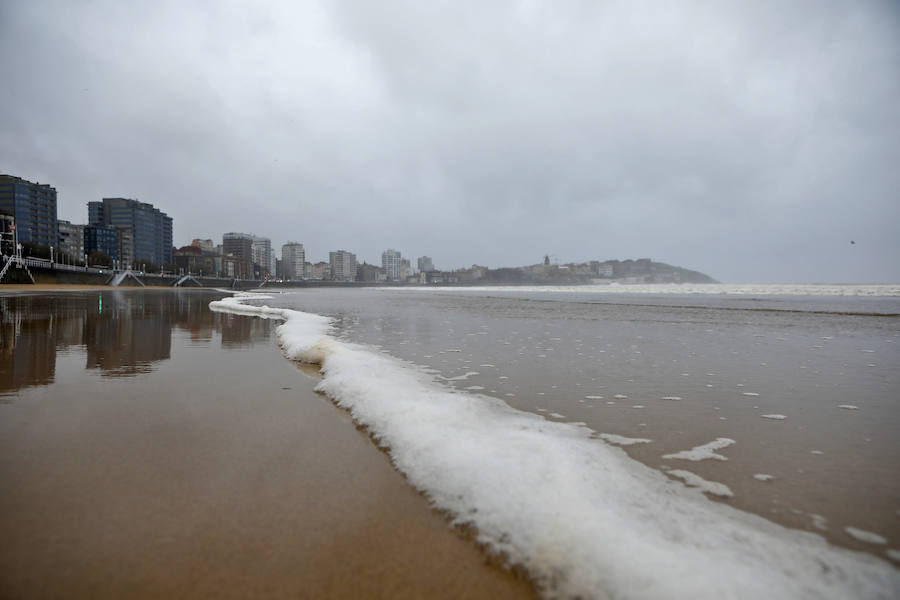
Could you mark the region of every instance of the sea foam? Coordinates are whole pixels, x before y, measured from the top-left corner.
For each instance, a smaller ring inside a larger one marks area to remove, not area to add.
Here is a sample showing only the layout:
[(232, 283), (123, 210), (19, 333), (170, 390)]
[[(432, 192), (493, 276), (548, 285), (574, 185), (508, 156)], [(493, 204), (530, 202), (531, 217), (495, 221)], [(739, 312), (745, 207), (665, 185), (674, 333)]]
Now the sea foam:
[(720, 437), (706, 444), (695, 447), (690, 450), (664, 455), (662, 459), (678, 459), (694, 461), (700, 461), (708, 459), (714, 459), (724, 461), (729, 460), (725, 456), (714, 452), (736, 443), (733, 439)]
[(819, 535), (787, 529), (757, 516), (708, 500), (702, 493), (632, 459), (621, 450), (594, 438), (597, 434), (582, 424), (552, 422), (537, 414), (516, 410), (494, 397), (449, 390), (423, 369), (365, 346), (339, 342), (331, 336), (328, 318), (296, 311), (243, 304), (251, 295), (209, 303), (211, 310), (284, 319), (276, 334), (286, 358), (320, 364), (324, 377), (317, 387), (368, 430), (375, 441), (388, 450), (394, 465), (438, 508), (448, 512), (455, 524), (473, 526), (478, 541), (513, 564), (524, 567), (547, 598), (887, 598), (900, 596), (900, 572), (885, 560), (831, 546)]

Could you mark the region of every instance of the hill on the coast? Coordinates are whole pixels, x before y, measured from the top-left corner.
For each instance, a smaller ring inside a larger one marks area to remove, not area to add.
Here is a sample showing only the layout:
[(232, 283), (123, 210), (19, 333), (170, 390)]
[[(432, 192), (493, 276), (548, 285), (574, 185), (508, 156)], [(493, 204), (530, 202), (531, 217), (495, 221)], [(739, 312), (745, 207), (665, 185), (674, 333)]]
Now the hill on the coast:
[(534, 283), (542, 284), (629, 283), (718, 283), (715, 279), (701, 272), (661, 262), (655, 262), (648, 258), (621, 260), (591, 261), (580, 263), (554, 264), (546, 257), (544, 262), (522, 267), (491, 269), (475, 265), (468, 269), (457, 270), (455, 273), (458, 283), (509, 283), (513, 284)]

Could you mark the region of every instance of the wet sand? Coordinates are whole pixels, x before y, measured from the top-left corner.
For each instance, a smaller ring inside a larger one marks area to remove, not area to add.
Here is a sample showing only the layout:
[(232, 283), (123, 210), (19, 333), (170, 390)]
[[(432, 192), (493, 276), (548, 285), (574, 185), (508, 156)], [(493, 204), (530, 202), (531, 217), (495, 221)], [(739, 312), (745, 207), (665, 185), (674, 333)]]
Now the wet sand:
[[(55, 369), (45, 384), (22, 387), (0, 398), (0, 533), (5, 545), (0, 557), (0, 596), (7, 598), (111, 597), (534, 598), (531, 585), (488, 561), (474, 543), (461, 537), (392, 467), (387, 456), (337, 408), (312, 390), (316, 382), (282, 357), (269, 332), (275, 323), (230, 316), (223, 326), (254, 327), (261, 337), (227, 345), (191, 319), (212, 319), (203, 312), (173, 329), (170, 352), (149, 367), (123, 377), (121, 371), (85, 370), (85, 351), (56, 343)], [(209, 292), (154, 292), (191, 301), (195, 307), (208, 301)], [(0, 354), (0, 367), (12, 368), (14, 354)], [(88, 304), (95, 302), (93, 292), (82, 292)], [(119, 291), (118, 298), (132, 298), (132, 292)], [(133, 336), (128, 343), (141, 345), (141, 336)], [(107, 308), (116, 301), (106, 295)], [(88, 322), (84, 331), (98, 329)]]

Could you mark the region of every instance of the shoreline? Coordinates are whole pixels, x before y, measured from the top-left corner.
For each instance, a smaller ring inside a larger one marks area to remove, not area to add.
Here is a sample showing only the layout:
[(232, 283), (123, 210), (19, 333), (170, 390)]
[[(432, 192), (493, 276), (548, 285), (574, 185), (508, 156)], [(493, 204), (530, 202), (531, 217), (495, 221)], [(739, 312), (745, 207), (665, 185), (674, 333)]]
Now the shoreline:
[[(441, 452), (434, 451), (432, 445), (422, 446), (422, 436), (417, 434), (421, 428), (420, 421), (428, 421), (428, 412), (432, 404), (443, 422), (450, 399), (445, 402), (435, 399), (446, 392), (420, 386), (418, 378), (404, 376), (406, 369), (395, 361), (394, 357), (381, 359), (384, 350), (373, 352), (343, 348), (335, 340), (315, 341), (322, 335), (319, 311), (303, 312), (309, 309), (278, 308), (267, 306), (256, 306), (226, 301), (211, 303), (212, 308), (240, 315), (255, 315), (264, 319), (277, 315), (284, 317), (286, 324), (279, 333), (287, 357), (323, 364), (328, 375), (320, 389), (324, 390), (338, 406), (351, 410), (356, 421), (368, 430), (374, 439), (390, 448), (398, 469), (405, 473), (416, 486), (439, 499), (438, 503), (451, 514), (473, 514), (474, 526), (485, 530), (498, 529), (495, 524), (479, 521), (480, 514), (497, 515), (505, 514), (504, 509), (494, 504), (489, 492), (477, 495), (482, 504), (472, 503), (469, 494), (471, 490), (490, 490), (496, 483), (495, 479), (487, 480), (476, 475), (466, 476), (463, 458), (487, 449), (478, 445), (484, 439), (478, 436), (483, 430), (483, 423), (479, 423), (470, 429), (456, 420), (456, 414), (452, 422), (464, 432), (461, 436), (469, 445), (464, 448), (451, 440), (437, 441), (433, 435), (431, 441), (441, 447)], [(716, 527), (735, 528), (735, 536), (746, 537), (750, 547), (757, 545), (776, 555), (787, 549), (792, 555), (801, 545), (805, 551), (792, 557), (793, 566), (784, 568), (778, 561), (765, 560), (755, 565), (758, 554), (746, 562), (738, 561), (731, 566), (739, 570), (756, 568), (772, 577), (771, 585), (778, 586), (776, 573), (786, 576), (782, 583), (789, 589), (799, 584), (796, 570), (805, 571), (806, 585), (815, 581), (817, 586), (823, 582), (816, 579), (821, 575), (818, 564), (827, 565), (826, 572), (833, 571), (839, 574), (821, 578), (825, 580), (832, 579), (821, 591), (832, 585), (846, 586), (844, 593), (852, 589), (864, 595), (863, 589), (872, 584), (867, 578), (891, 563), (883, 556), (879, 556), (870, 550), (862, 554), (846, 553), (846, 550), (826, 544), (820, 536), (785, 527), (767, 519), (758, 511), (747, 511), (731, 508), (728, 504), (708, 503), (706, 498), (697, 505), (692, 500), (703, 497), (694, 490), (681, 497), (683, 505), (675, 504), (678, 514), (688, 514), (696, 508), (698, 521), (712, 521)], [(659, 488), (659, 494), (652, 496), (669, 499), (660, 502), (669, 506), (672, 486), (681, 489), (650, 466), (642, 466), (636, 461), (625, 461), (629, 480), (640, 480), (651, 489)], [(520, 493), (513, 493), (502, 500), (504, 507), (511, 496), (520, 501), (528, 497), (528, 490), (535, 492), (541, 485), (525, 485), (523, 489), (516, 489), (517, 482), (501, 478), (504, 491), (514, 488)], [(491, 440), (504, 437), (503, 426), (508, 426), (519, 417), (528, 422), (534, 415), (509, 409), (503, 424), (488, 436)], [(382, 384), (389, 379), (388, 373), (401, 383), (400, 388), (407, 390), (406, 396), (399, 392), (384, 393)], [(597, 458), (597, 462), (610, 469), (621, 457), (612, 452)], [(537, 550), (529, 554), (514, 556), (514, 561), (531, 566), (531, 557), (542, 554)], [(599, 448), (588, 443), (575, 454), (586, 456)], [(528, 519), (528, 523), (537, 523), (545, 512), (543, 505), (534, 509), (535, 519)], [(448, 485), (443, 477), (434, 475), (438, 472), (451, 471), (456, 475)], [(507, 537), (491, 541), (495, 548), (507, 548)], [(693, 542), (706, 548), (708, 543), (699, 532), (699, 538), (686, 543), (689, 548)], [(574, 495), (579, 498), (587, 498), (599, 488), (593, 488)], [(497, 410), (474, 411), (484, 416), (487, 411), (492, 415), (500, 410), (489, 399), (488, 404)], [(549, 431), (558, 425), (540, 420), (542, 430)], [(522, 436), (521, 431), (530, 429), (525, 425), (513, 427), (516, 436)], [(435, 469), (436, 463), (444, 467), (449, 462), (461, 469)], [(570, 443), (576, 432), (566, 429), (565, 443)], [(532, 503), (527, 501), (516, 507), (531, 511)], [(852, 572), (854, 577), (842, 581), (841, 572)], [(560, 428), (583, 426), (583, 422), (570, 425), (560, 422)], [(572, 532), (588, 524), (582, 520), (579, 525), (572, 524)], [(641, 489), (632, 491), (645, 497), (647, 489), (638, 485)], [(662, 545), (671, 541), (667, 533), (662, 533)], [(447, 458), (456, 456), (463, 457), (461, 464)], [(655, 517), (636, 519), (636, 522), (655, 521)], [(884, 583), (890, 586), (892, 572), (884, 578)], [(537, 471), (548, 472), (547, 465), (539, 465)], [(558, 564), (549, 572), (555, 574), (561, 572), (554, 569), (564, 567)], [(598, 510), (605, 502), (591, 502)], [(607, 537), (602, 535), (589, 536), (595, 540)], [(409, 390), (413, 391), (416, 401), (410, 400)], [(594, 523), (599, 530), (605, 527), (602, 523)], [(466, 373), (466, 377), (455, 377), (461, 379), (479, 373)], [(512, 531), (512, 525), (499, 530)], [(537, 569), (535, 576), (546, 574)], [(424, 463), (419, 461), (418, 456), (425, 456)], [(538, 435), (541, 440), (546, 441), (548, 437)], [(428, 462), (432, 455), (440, 457)], [(870, 568), (872, 573), (860, 575)], [(886, 572), (880, 572), (878, 578), (882, 578)], [(875, 592), (877, 585), (867, 591)], [(254, 300), (249, 296), (242, 300)], [(662, 530), (668, 531), (668, 524)], [(477, 450), (470, 448), (473, 443)]]

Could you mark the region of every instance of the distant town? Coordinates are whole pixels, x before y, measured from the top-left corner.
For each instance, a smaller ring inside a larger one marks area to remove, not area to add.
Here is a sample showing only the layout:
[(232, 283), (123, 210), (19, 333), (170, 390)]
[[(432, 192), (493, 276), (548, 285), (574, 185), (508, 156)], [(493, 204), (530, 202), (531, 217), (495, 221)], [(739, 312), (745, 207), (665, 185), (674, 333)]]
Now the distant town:
[(225, 232), (220, 240), (195, 238), (189, 245), (178, 248), (173, 245), (173, 218), (151, 204), (128, 198), (107, 198), (87, 202), (87, 224), (77, 224), (57, 218), (57, 193), (54, 187), (10, 175), (0, 175), (0, 266), (5, 274), (11, 261), (28, 259), (71, 268), (107, 269), (111, 272), (163, 273), (175, 276), (285, 282), (349, 282), (437, 285), (508, 284), (563, 284), (617, 282), (624, 283), (712, 283), (713, 279), (701, 273), (644, 258), (635, 260), (610, 260), (560, 264), (548, 255), (538, 262), (527, 266), (492, 269), (478, 265), (450, 270), (438, 270), (429, 256), (417, 257), (415, 265), (398, 250), (390, 248), (382, 252), (379, 264), (361, 263), (353, 252), (341, 249), (328, 252), (328, 260), (309, 261), (302, 242), (290, 241), (282, 245), (279, 259), (269, 237), (243, 232)]

